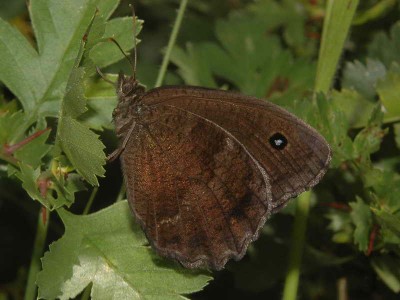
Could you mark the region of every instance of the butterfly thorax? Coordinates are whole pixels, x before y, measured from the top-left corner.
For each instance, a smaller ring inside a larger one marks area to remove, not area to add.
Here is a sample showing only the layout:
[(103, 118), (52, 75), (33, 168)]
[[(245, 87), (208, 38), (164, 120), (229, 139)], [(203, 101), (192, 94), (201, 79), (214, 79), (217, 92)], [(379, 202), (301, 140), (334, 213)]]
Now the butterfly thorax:
[(140, 101), (145, 93), (145, 87), (138, 82), (134, 77), (130, 76), (126, 76), (120, 72), (117, 82), (116, 87), (118, 99), (118, 103), (116, 107), (113, 112), (113, 117), (115, 125), (117, 135), (120, 139), (124, 137), (127, 133), (132, 125), (139, 116), (145, 105)]

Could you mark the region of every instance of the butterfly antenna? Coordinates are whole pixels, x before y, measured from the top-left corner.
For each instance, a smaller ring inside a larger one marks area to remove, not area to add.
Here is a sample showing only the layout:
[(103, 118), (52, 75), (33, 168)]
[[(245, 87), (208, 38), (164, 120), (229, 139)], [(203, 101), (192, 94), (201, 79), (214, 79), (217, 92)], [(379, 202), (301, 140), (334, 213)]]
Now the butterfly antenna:
[(136, 80), (135, 71), (135, 64), (133, 63), (131, 58), (127, 55), (120, 45), (114, 38), (110, 37), (109, 40), (115, 44), (119, 49), (124, 56), (128, 61), (131, 66), (134, 73), (134, 77)]
[(132, 11), (133, 23), (133, 35), (134, 53), (134, 60), (133, 64), (134, 66), (133, 71), (133, 75), (134, 79), (136, 79), (136, 75), (137, 57), (137, 47), (136, 30), (137, 26), (136, 25), (136, 17), (135, 10), (133, 4), (129, 4), (130, 7)]
[(95, 66), (97, 72), (102, 79), (107, 82), (113, 85), (114, 87), (115, 83), (106, 77), (103, 72), (102, 72), (98, 66)]

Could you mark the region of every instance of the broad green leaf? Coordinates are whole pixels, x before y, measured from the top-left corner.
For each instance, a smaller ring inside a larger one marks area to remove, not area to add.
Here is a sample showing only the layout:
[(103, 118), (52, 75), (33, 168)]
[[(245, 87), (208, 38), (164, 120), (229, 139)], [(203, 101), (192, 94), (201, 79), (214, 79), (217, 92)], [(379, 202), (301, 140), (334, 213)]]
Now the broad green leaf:
[(369, 239), (369, 234), (371, 229), (372, 223), (372, 214), (369, 206), (359, 197), (357, 197), (356, 202), (349, 203), (352, 209), (351, 214), (350, 214), (353, 222), (355, 226), (354, 235), (354, 240), (355, 244), (357, 244), (360, 251), (365, 251), (368, 249)]
[(381, 279), (392, 291), (396, 293), (400, 292), (400, 259), (397, 257), (392, 257), (388, 255), (384, 255), (386, 256), (381, 256), (372, 258), (371, 263), (372, 266)]
[(40, 60), (39, 55), (17, 29), (0, 18), (0, 79), (13, 93), (20, 101), (25, 111), (31, 111), (34, 109), (35, 103), (42, 93), (41, 88), (45, 81), (44, 74), (40, 70)]
[(0, 80), (5, 83), (21, 102), (25, 111), (30, 112), (37, 110), (39, 105), (49, 101), (60, 101), (64, 92), (67, 80), (79, 47), (79, 42), (97, 6), (102, 13), (109, 15), (119, 0), (79, 0), (63, 1), (51, 0), (47, 1), (41, 0), (33, 0), (30, 5), (30, 13), (37, 43), (38, 51), (33, 48), (20, 33), (5, 22), (0, 20), (0, 27), (2, 34), (0, 38)]
[(376, 94), (376, 85), (379, 80), (385, 77), (386, 73), (386, 68), (380, 61), (369, 59), (368, 58), (365, 65), (358, 61), (352, 63), (348, 62), (345, 67), (343, 77), (343, 87), (349, 89), (353, 89), (357, 91), (369, 101), (373, 101)]
[(211, 278), (203, 272), (187, 270), (169, 261), (165, 261), (158, 257), (148, 245), (147, 241), (138, 225), (134, 224), (130, 210), (126, 201), (121, 201), (99, 212), (86, 216), (77, 216), (62, 210), (60, 215), (65, 225), (65, 234), (61, 239), (52, 244), (42, 260), (43, 270), (38, 274), (39, 297), (47, 299), (67, 299), (75, 297), (88, 285), (92, 283), (91, 299), (182, 299), (182, 295), (191, 293), (202, 289)]

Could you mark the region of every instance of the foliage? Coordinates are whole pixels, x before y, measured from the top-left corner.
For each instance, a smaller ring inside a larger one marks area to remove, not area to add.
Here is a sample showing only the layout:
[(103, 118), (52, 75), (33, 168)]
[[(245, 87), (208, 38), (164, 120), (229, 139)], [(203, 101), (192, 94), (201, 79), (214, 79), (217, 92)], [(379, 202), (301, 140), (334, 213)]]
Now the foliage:
[[(19, 268), (26, 270), (31, 253), (26, 247), (19, 247), (12, 233), (19, 228), (31, 228), (25, 223), (42, 207), (53, 212), (50, 226), (51, 240), (42, 259), (42, 270), (37, 278), (39, 297), (49, 299), (86, 298), (89, 290), (93, 299), (179, 298), (195, 292), (194, 298), (211, 298), (220, 293), (231, 298), (260, 297), (280, 298), (291, 244), (290, 233), (293, 220), (293, 204), (272, 218), (263, 229), (260, 239), (251, 246), (246, 257), (240, 262), (231, 262), (223, 272), (213, 274), (182, 269), (178, 264), (160, 258), (149, 247), (143, 234), (131, 217), (126, 200), (112, 204), (116, 196), (109, 192), (120, 188), (121, 177), (109, 175), (119, 166), (105, 165), (104, 143), (111, 150), (115, 145), (115, 138), (110, 138), (113, 127), (111, 117), (116, 101), (114, 88), (96, 76), (94, 65), (113, 73), (128, 67), (122, 54), (108, 39), (113, 36), (127, 52), (133, 48), (131, 11), (117, 0), (32, 0), (29, 6), (30, 26), (22, 16), (19, 21), (0, 19), (0, 79), (2, 83), (0, 102), (0, 219), (5, 220), (2, 242), (23, 256), (8, 274), (2, 274), (0, 297), (23, 291), (26, 272), (15, 272)], [(386, 299), (395, 298), (400, 291), (400, 97), (400, 23), (396, 22), (400, 13), (395, 1), (364, 0), (358, 8), (354, 28), (346, 43), (333, 86), (328, 93), (312, 93), (317, 71), (322, 22), (327, 9), (325, 1), (263, 0), (259, 1), (226, 1), (226, 5), (216, 1), (190, 1), (180, 37), (171, 54), (172, 65), (165, 81), (234, 90), (270, 100), (288, 109), (309, 123), (325, 136), (334, 151), (331, 169), (314, 191), (302, 264), (302, 274), (299, 292), (302, 298), (336, 298), (338, 284), (345, 279), (349, 298), (367, 298), (372, 294)], [(170, 30), (166, 19), (172, 20), (177, 1), (144, 0), (135, 5), (137, 16), (146, 16), (145, 31), (140, 34), (138, 77), (151, 87), (155, 79), (161, 51)], [(89, 194), (95, 198), (95, 209), (107, 207), (87, 216), (81, 213)], [(14, 218), (4, 212), (6, 208), (20, 213)], [(3, 17), (14, 16), (11, 5)], [(137, 34), (141, 31), (142, 21), (136, 20)], [(115, 80), (115, 75), (107, 74), (108, 79)], [(19, 16), (20, 7), (14, 3)]]

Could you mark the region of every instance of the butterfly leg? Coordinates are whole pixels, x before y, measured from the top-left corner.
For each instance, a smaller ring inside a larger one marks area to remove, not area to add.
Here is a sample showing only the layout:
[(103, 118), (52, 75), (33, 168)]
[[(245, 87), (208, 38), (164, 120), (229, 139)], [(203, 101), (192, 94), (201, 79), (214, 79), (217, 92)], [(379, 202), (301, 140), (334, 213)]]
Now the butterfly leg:
[(119, 157), (125, 148), (135, 127), (136, 126), (136, 122), (132, 120), (132, 124), (128, 132), (125, 136), (123, 141), (122, 144), (109, 155), (107, 157), (107, 161), (113, 162), (117, 157)]

